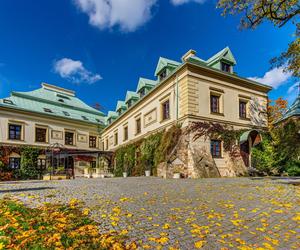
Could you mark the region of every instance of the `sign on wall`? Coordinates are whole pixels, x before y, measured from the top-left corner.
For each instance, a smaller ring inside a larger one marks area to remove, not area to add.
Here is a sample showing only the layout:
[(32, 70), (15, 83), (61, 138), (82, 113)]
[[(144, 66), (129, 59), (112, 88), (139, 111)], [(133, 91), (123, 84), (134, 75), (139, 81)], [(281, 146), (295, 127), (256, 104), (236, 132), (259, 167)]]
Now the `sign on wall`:
[(146, 114), (144, 116), (144, 123), (145, 127), (148, 126), (153, 123), (157, 121), (157, 112), (156, 108)]
[(53, 139), (62, 140), (63, 138), (63, 132), (62, 131), (52, 130), (51, 134), (51, 138)]
[(83, 134), (78, 134), (78, 142), (81, 142), (86, 143), (87, 141), (87, 136)]

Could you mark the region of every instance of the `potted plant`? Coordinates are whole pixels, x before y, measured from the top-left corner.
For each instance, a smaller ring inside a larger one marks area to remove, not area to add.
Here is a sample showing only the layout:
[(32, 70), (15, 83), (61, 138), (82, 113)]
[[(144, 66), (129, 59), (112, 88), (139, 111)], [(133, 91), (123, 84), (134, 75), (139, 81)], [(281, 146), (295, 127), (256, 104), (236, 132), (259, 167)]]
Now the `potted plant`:
[(150, 177), (151, 175), (151, 166), (148, 161), (147, 161), (145, 165), (146, 165), (145, 171), (145, 175), (146, 177)]
[(128, 164), (127, 154), (124, 155), (123, 171), (123, 176), (124, 178), (128, 177), (128, 166), (129, 162)]
[(180, 172), (180, 168), (176, 167), (175, 167), (173, 171), (173, 178), (176, 179), (180, 179), (181, 175)]

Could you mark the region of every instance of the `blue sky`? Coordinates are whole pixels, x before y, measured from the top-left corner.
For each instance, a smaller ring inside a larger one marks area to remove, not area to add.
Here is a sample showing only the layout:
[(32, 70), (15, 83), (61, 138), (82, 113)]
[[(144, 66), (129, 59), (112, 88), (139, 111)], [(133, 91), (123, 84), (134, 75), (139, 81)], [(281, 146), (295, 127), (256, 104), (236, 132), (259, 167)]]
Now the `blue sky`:
[(0, 98), (8, 96), (10, 91), (29, 91), (39, 87), (42, 81), (75, 90), (78, 96), (91, 106), (97, 102), (103, 106), (105, 111), (115, 109), (116, 101), (124, 99), (127, 90), (135, 90), (139, 76), (154, 79), (154, 72), (159, 56), (165, 57), (179, 61), (182, 55), (191, 48), (196, 50), (199, 57), (206, 59), (225, 47), (229, 46), (237, 61), (236, 72), (242, 77), (253, 77), (259, 81), (269, 84), (275, 87), (270, 94), (271, 100), (280, 96), (287, 98), (291, 101), (296, 97), (295, 79), (280, 69), (271, 70), (269, 60), (287, 48), (287, 44), (293, 39), (294, 27), (291, 23), (280, 29), (275, 28), (269, 23), (265, 23), (255, 30), (238, 30), (239, 17), (233, 16), (221, 17), (221, 10), (216, 9), (216, 1), (206, 0), (109, 0), (110, 5), (105, 4), (105, 0), (50, 0), (46, 1), (26, 0), (0, 1)]

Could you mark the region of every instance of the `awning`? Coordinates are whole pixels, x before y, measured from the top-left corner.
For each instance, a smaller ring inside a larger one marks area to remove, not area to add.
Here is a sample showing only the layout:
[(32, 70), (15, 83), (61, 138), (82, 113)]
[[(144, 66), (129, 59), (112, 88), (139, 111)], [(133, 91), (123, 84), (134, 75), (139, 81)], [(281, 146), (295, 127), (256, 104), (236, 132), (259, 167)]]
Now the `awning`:
[(240, 137), (239, 143), (242, 144), (249, 140), (250, 137), (251, 139), (252, 145), (250, 146), (255, 146), (259, 144), (262, 140), (262, 137), (259, 131), (257, 130), (251, 130), (244, 132)]

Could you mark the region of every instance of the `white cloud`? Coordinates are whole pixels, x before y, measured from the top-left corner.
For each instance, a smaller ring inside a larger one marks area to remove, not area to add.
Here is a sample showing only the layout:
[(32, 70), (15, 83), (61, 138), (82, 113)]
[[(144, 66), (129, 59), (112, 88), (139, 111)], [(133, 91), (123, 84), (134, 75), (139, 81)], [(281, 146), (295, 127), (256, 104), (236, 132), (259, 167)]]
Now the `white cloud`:
[(248, 79), (252, 80), (271, 86), (275, 89), (276, 89), (280, 86), (286, 83), (292, 76), (291, 72), (284, 72), (284, 67), (280, 67), (272, 69), (270, 71), (266, 72), (264, 76), (262, 77), (249, 77)]
[(201, 4), (205, 2), (207, 0), (171, 0), (171, 2), (172, 4), (177, 6), (180, 5), (191, 2), (199, 3)]
[(291, 86), (290, 86), (288, 90), (288, 94), (290, 94), (295, 91), (297, 94), (298, 92), (296, 91), (299, 91), (298, 87), (299, 88), (300, 88), (300, 84), (299, 86), (300, 82), (297, 82), (295, 83)]
[(152, 10), (157, 0), (91, 0), (74, 0), (75, 3), (80, 10), (89, 16), (89, 20), (90, 24), (99, 28), (100, 29), (112, 28), (116, 26), (120, 28), (121, 31), (128, 32), (134, 31), (141, 26), (147, 22), (152, 16)]
[(102, 78), (99, 74), (95, 74), (89, 71), (83, 66), (82, 62), (78, 60), (74, 60), (67, 58), (63, 58), (54, 62), (54, 71), (59, 74), (62, 78), (65, 78), (77, 84), (81, 83), (85, 83), (92, 84), (102, 79)]

